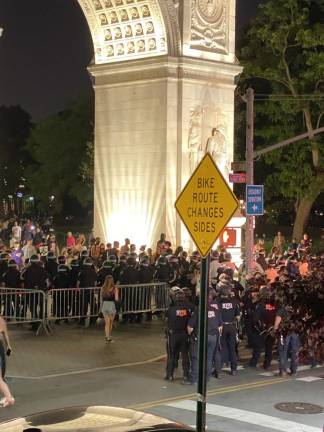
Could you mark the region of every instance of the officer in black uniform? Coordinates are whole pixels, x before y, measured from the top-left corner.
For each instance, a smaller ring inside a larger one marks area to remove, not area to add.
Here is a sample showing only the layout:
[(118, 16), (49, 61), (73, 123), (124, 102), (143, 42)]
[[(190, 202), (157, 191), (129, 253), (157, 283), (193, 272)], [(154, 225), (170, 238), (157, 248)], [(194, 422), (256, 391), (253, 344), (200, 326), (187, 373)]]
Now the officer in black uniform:
[[(133, 256), (129, 256), (126, 262), (126, 266), (120, 271), (119, 278), (120, 285), (129, 285), (129, 287), (125, 288), (120, 292), (121, 298), (121, 302), (125, 311), (134, 311), (138, 306), (135, 300), (133, 285), (137, 285), (139, 278), (139, 273), (136, 261)], [(135, 314), (127, 313), (123, 315), (123, 323), (132, 322), (136, 319)]]
[[(214, 300), (214, 291), (210, 288), (208, 295), (207, 321), (208, 329), (207, 358), (207, 380), (212, 376), (213, 366), (218, 376), (220, 364), (219, 346), (223, 323), (219, 306)], [(191, 375), (190, 380), (184, 380), (182, 384), (196, 384), (198, 377), (198, 333), (199, 315), (197, 309), (193, 314), (188, 323), (188, 333), (190, 337), (190, 349), (191, 371)]]
[(45, 270), (49, 276), (50, 288), (53, 288), (54, 286), (54, 280), (57, 274), (58, 269), (58, 265), (56, 257), (54, 253), (50, 251), (47, 255), (47, 259), (45, 265)]
[(221, 340), (222, 354), (223, 354), (222, 359), (223, 362), (227, 353), (231, 368), (230, 375), (236, 375), (237, 371), (237, 361), (235, 347), (236, 347), (237, 323), (240, 317), (240, 309), (239, 304), (235, 298), (231, 296), (231, 292), (232, 286), (228, 284), (220, 284), (219, 290), (220, 296), (219, 305), (223, 322), (223, 328)]
[[(49, 277), (47, 273), (44, 268), (40, 264), (39, 257), (36, 255), (32, 255), (30, 259), (30, 266), (27, 267), (23, 275), (23, 285), (25, 289), (30, 290), (40, 290), (45, 292), (49, 285)], [(41, 297), (39, 293), (30, 293), (27, 297), (27, 303), (31, 312), (32, 318), (36, 320), (42, 320), (44, 315), (44, 307), (42, 295)], [(34, 322), (32, 325), (33, 330), (37, 330), (40, 325)]]
[(167, 259), (165, 256), (161, 256), (157, 259), (156, 263), (154, 275), (154, 280), (161, 282), (168, 283), (170, 279), (171, 272), (170, 271), (170, 267)]
[(84, 262), (87, 257), (89, 257), (89, 254), (87, 250), (83, 250), (80, 255), (79, 264), (80, 268), (82, 267)]
[(165, 380), (173, 381), (174, 377), (174, 371), (177, 360), (179, 357), (179, 352), (181, 354), (184, 381), (189, 379), (189, 371), (188, 340), (187, 325), (192, 313), (189, 307), (186, 305), (184, 293), (180, 290), (175, 295), (174, 304), (170, 306), (166, 313), (167, 323), (166, 335), (167, 337), (167, 363)]
[(262, 351), (265, 350), (265, 356), (263, 366), (266, 370), (270, 367), (272, 359), (272, 352), (275, 339), (273, 335), (273, 330), (277, 309), (275, 305), (274, 299), (267, 287), (262, 287), (258, 295), (257, 300), (254, 304), (253, 317), (253, 344), (252, 357), (249, 363), (249, 367), (257, 367), (258, 362)]
[(90, 323), (94, 323), (96, 321), (95, 310), (96, 309), (95, 298), (93, 290), (88, 289), (96, 287), (97, 275), (94, 267), (92, 259), (88, 256), (84, 261), (80, 272), (79, 273), (77, 283), (77, 288), (80, 288), (80, 307), (79, 309), (81, 313), (80, 316), (80, 325), (85, 325), (85, 320), (88, 314), (89, 305), (90, 307)]
[[(55, 294), (53, 298), (53, 312), (55, 317), (60, 318), (64, 318), (67, 323), (70, 308), (69, 301), (69, 294), (68, 290), (69, 286), (69, 268), (64, 264), (60, 264), (58, 267), (58, 271), (55, 277), (53, 282), (55, 289)], [(57, 324), (61, 321), (57, 318), (56, 322)]]
[(115, 273), (115, 277), (114, 279), (115, 283), (119, 282), (119, 277), (121, 272), (125, 269), (126, 265), (127, 258), (125, 254), (121, 254), (119, 258), (118, 265), (116, 266)]
[(169, 287), (176, 286), (179, 284), (179, 276), (180, 278), (179, 269), (179, 261), (177, 256), (171, 255), (168, 260), (170, 271), (169, 282)]
[(79, 310), (80, 304), (80, 294), (78, 290), (76, 289), (77, 287), (78, 276), (80, 271), (79, 262), (76, 258), (71, 261), (69, 272), (68, 273), (69, 283), (70, 293), (69, 291), (70, 298), (69, 302), (70, 306), (70, 311), (69, 311), (73, 317), (76, 317), (81, 315), (81, 311)]
[[(138, 284), (151, 284), (153, 281), (153, 269), (150, 263), (149, 257), (143, 254), (140, 259), (138, 273)], [(143, 309), (151, 309), (151, 291), (149, 287), (140, 288), (143, 293), (142, 297), (143, 305)], [(146, 320), (151, 322), (152, 318), (152, 312), (146, 312)], [(139, 317), (141, 320), (141, 315)]]
[[(8, 269), (4, 273), (1, 278), (3, 287), (19, 289), (21, 284), (20, 277), (20, 272), (17, 267), (17, 265), (15, 261), (11, 259), (8, 263)], [(16, 315), (16, 318), (20, 316), (20, 300), (17, 294), (10, 295), (10, 292), (5, 294), (4, 299), (5, 315), (8, 317), (12, 316)], [(9, 317), (7, 321), (10, 319)]]

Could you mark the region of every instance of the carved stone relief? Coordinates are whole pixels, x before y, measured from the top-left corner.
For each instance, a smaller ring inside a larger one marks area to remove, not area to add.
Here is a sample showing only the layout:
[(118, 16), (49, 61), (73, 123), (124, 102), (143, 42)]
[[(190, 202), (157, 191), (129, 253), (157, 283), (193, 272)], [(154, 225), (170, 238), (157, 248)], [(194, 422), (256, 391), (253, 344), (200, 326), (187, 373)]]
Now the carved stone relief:
[(217, 53), (227, 53), (228, 49), (228, 0), (191, 0), (191, 48), (195, 49), (204, 50)]

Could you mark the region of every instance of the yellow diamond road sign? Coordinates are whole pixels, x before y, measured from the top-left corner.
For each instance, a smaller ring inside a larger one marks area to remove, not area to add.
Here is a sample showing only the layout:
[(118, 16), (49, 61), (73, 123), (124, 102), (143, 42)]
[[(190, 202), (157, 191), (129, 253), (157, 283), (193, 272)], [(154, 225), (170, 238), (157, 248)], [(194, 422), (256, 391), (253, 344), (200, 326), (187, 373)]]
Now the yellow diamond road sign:
[(175, 204), (177, 211), (188, 230), (202, 257), (206, 257), (222, 231), (226, 226), (238, 207), (238, 201), (215, 163), (211, 155), (207, 153), (202, 160), (194, 172), (179, 196)]

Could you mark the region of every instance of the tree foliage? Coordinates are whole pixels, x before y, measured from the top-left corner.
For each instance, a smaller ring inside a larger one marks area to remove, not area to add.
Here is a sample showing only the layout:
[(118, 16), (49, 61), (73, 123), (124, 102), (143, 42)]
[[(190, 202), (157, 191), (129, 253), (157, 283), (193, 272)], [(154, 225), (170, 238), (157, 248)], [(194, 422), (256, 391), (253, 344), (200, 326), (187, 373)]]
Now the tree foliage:
[[(93, 103), (86, 98), (73, 103), (65, 110), (38, 123), (32, 132), (26, 148), (35, 162), (26, 171), (26, 177), (30, 188), (42, 207), (47, 210), (50, 196), (54, 196), (54, 209), (58, 214), (61, 210), (65, 199), (77, 199), (83, 207), (89, 206), (93, 199), (93, 177), (90, 173), (93, 168), (93, 158), (88, 150), (94, 147), (89, 144), (93, 142)], [(83, 175), (86, 170), (87, 176)]]
[[(259, 89), (263, 88), (262, 102), (257, 100), (256, 107), (256, 142), (258, 147), (264, 147), (305, 132), (312, 134), (313, 130), (324, 125), (324, 0), (269, 0), (260, 6), (258, 14), (253, 24), (248, 30), (239, 53), (239, 58), (244, 66), (244, 74), (241, 80), (241, 88), (247, 87), (252, 81)], [(307, 222), (313, 202), (324, 189), (324, 135), (320, 135), (270, 153), (265, 158), (265, 162), (272, 167), (272, 175), (268, 176), (266, 184), (268, 196), (281, 197), (294, 200), (296, 211), (294, 234), (300, 236)]]
[(27, 153), (24, 150), (32, 126), (30, 115), (19, 106), (9, 106), (11, 107), (0, 106), (0, 113), (0, 194), (1, 198), (8, 198), (8, 194), (13, 196), (23, 182), (24, 173), (24, 169), (29, 162)]

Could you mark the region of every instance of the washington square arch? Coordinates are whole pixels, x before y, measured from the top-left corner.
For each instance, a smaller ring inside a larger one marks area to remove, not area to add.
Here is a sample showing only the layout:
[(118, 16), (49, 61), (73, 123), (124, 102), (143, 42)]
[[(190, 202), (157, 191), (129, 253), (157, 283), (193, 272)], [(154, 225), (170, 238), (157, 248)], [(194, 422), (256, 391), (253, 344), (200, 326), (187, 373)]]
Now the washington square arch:
[(88, 68), (94, 80), (95, 98), (95, 191), (94, 228), (96, 234), (107, 241), (129, 237), (136, 245), (146, 244), (150, 246), (156, 243), (162, 231), (173, 244), (186, 244), (186, 234), (175, 212), (174, 203), (181, 189), (206, 150), (206, 146), (215, 141), (223, 147), (223, 170), (227, 172), (233, 157), (234, 106), (235, 77), (242, 71), (235, 58), (235, 0), (78, 0), (86, 18), (92, 35), (95, 53), (94, 64)]

